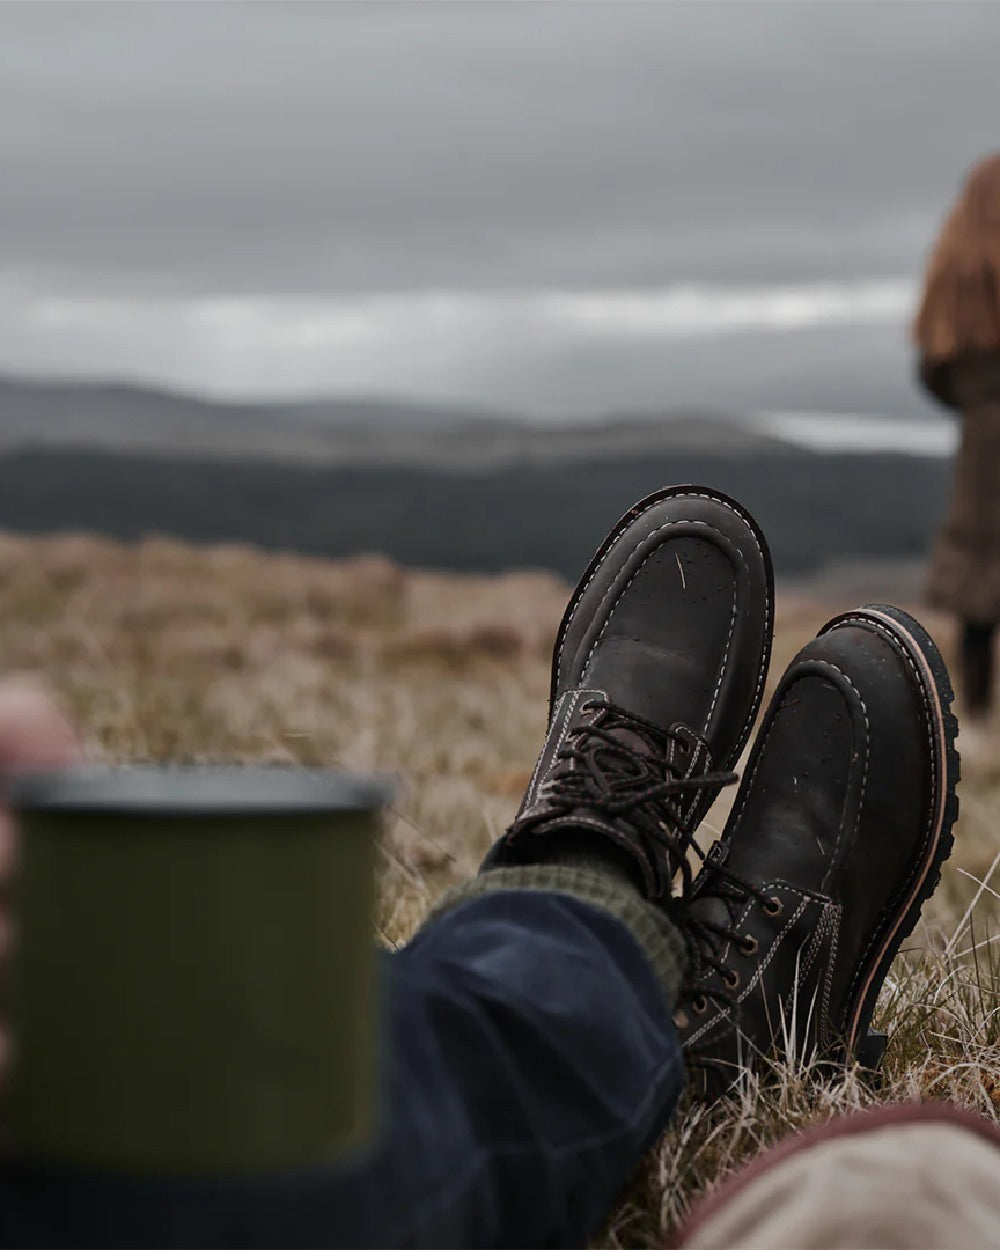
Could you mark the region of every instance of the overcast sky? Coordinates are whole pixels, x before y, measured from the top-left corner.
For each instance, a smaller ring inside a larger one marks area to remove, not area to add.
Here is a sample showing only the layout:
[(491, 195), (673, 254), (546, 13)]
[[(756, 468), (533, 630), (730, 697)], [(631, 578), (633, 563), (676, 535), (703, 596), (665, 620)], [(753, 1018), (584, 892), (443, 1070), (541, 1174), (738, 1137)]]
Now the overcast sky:
[(0, 8), (0, 369), (139, 378), (221, 395), (375, 394), (449, 399), (556, 414), (692, 404), (777, 409), (919, 412), (905, 335), (921, 264), (935, 227), (969, 162), (1000, 144), (1000, 4), (931, 3), (451, 4), (275, 4), (3, 4)]

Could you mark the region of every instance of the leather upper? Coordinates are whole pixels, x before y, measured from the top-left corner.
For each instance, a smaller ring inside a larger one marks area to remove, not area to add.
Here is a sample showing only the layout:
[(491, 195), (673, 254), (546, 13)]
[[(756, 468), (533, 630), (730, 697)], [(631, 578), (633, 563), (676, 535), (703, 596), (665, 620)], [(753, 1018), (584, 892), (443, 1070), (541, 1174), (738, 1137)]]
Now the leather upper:
[(702, 934), (678, 1019), (684, 1045), (715, 1086), (727, 1084), (756, 1053), (823, 1054), (857, 1045), (863, 1006), (871, 1007), (879, 984), (872, 980), (897, 931), (913, 907), (915, 890), (938, 864), (942, 826), (942, 713), (926, 675), (891, 623), (861, 613), (838, 622), (802, 650), (782, 679), (759, 734), (727, 827), (695, 884), (686, 920)]
[(769, 657), (774, 612), (770, 558), (760, 533), (741, 509), (727, 497), (694, 487), (661, 492), (636, 505), (609, 537), (571, 599), (559, 634), (553, 664), (553, 700), (578, 685), (605, 690), (613, 701), (657, 724), (684, 723), (705, 739), (715, 762), (736, 758), (748, 734), (747, 715), (759, 705)]
[[(562, 622), (553, 657), (552, 693), (548, 734), (517, 820), (487, 857), (487, 865), (526, 861), (538, 852), (531, 835), (569, 836), (582, 830), (609, 839), (634, 859), (641, 885), (649, 898), (668, 895), (672, 867), (634, 835), (634, 813), (610, 820), (581, 806), (567, 808), (562, 791), (567, 768), (586, 766), (599, 777), (604, 761), (617, 772), (607, 785), (619, 794), (631, 769), (639, 783), (669, 791), (672, 782), (684, 783), (656, 816), (675, 833), (692, 831), (720, 789), (712, 770), (729, 770), (746, 741), (760, 702), (770, 649), (773, 614), (772, 572), (767, 549), (754, 523), (732, 500), (695, 486), (663, 490), (636, 505), (612, 531), (574, 592)], [(619, 723), (615, 729), (623, 751), (587, 731), (593, 723), (606, 724), (610, 706), (646, 725), (638, 734)], [(596, 743), (603, 749), (573, 763), (566, 751)]]

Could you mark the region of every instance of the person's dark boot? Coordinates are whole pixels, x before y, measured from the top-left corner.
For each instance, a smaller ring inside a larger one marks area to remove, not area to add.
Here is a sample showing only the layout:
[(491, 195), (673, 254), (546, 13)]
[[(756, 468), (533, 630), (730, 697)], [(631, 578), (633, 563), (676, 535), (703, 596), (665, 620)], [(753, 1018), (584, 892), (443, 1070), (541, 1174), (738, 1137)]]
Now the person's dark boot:
[(485, 859), (484, 870), (543, 862), (576, 853), (609, 861), (631, 878), (646, 898), (659, 903), (669, 897), (676, 870), (690, 877), (686, 856), (692, 835), (744, 747), (760, 704), (770, 651), (773, 617), (773, 578), (768, 550), (756, 523), (738, 504), (720, 493), (698, 487), (677, 487), (659, 491), (633, 506), (606, 539), (572, 595), (555, 643), (548, 733), (519, 814)]
[(729, 1088), (741, 1071), (773, 1056), (876, 1062), (882, 1052), (878, 1035), (868, 1033), (876, 998), (893, 959), (939, 879), (941, 866), (951, 850), (958, 772), (951, 684), (938, 650), (920, 625), (898, 609), (874, 605), (835, 618), (799, 653), (780, 682), (754, 746), (729, 822), (694, 884), (684, 919), (691, 959), (676, 1016), (696, 1096), (715, 1096)]
[(991, 710), (993, 699), (994, 667), (994, 644), (996, 625), (991, 623), (964, 622), (961, 631), (960, 650), (965, 710), (970, 717), (984, 719)]

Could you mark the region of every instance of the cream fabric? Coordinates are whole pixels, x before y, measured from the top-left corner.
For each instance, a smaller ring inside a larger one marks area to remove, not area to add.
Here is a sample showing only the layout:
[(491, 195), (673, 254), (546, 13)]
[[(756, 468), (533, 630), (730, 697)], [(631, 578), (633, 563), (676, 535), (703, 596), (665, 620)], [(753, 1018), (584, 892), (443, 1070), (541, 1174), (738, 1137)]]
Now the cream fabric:
[(682, 1245), (687, 1250), (922, 1250), (950, 1248), (993, 1250), (1000, 1246), (1000, 1150), (970, 1130), (951, 1124), (927, 1122), (882, 1127), (827, 1140), (792, 1154), (719, 1205)]

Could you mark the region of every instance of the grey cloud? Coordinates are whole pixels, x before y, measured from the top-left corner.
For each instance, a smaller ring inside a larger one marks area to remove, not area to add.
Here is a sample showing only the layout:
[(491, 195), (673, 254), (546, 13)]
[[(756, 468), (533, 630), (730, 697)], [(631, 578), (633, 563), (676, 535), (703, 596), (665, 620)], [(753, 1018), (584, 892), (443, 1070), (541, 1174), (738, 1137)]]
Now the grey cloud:
[[(678, 281), (760, 284), (871, 277), (911, 278), (964, 167), (1000, 142), (996, 57), (1000, 42), (1000, 5), (766, 3), (631, 5), (11, 4), (0, 6), (0, 321), (3, 368), (114, 372), (196, 384), (230, 378), (189, 333), (172, 328), (43, 336), (24, 311), (37, 297), (344, 293), (663, 286)], [(498, 341), (424, 381), (425, 389), (554, 412), (673, 403), (911, 411), (917, 404), (902, 324), (747, 335), (691, 344)], [(317, 356), (307, 383), (336, 388), (337, 377)], [(415, 350), (403, 329), (396, 344), (401, 377), (417, 377), (404, 358)]]
[(539, 396), (547, 396), (546, 410), (554, 415), (579, 415), (628, 410), (712, 409), (731, 412), (776, 410), (796, 412), (843, 411), (913, 417), (933, 411), (914, 383), (912, 358), (899, 327), (846, 327), (797, 330), (774, 339), (752, 334), (736, 334), (725, 339), (670, 345), (628, 344), (615, 348), (570, 348), (537, 356), (503, 360), (478, 381), (482, 393), (501, 396), (507, 405), (532, 409)]
[(50, 284), (198, 290), (307, 290), (663, 281), (679, 277), (743, 279), (904, 271), (918, 261), (928, 230), (965, 163), (997, 140), (995, 58), (1000, 41), (1000, 8), (986, 5), (769, 5), (760, 4), (511, 6), (165, 5), (4, 6), (0, 12), (0, 157), (5, 172), (0, 257), (6, 268), (41, 273)]

